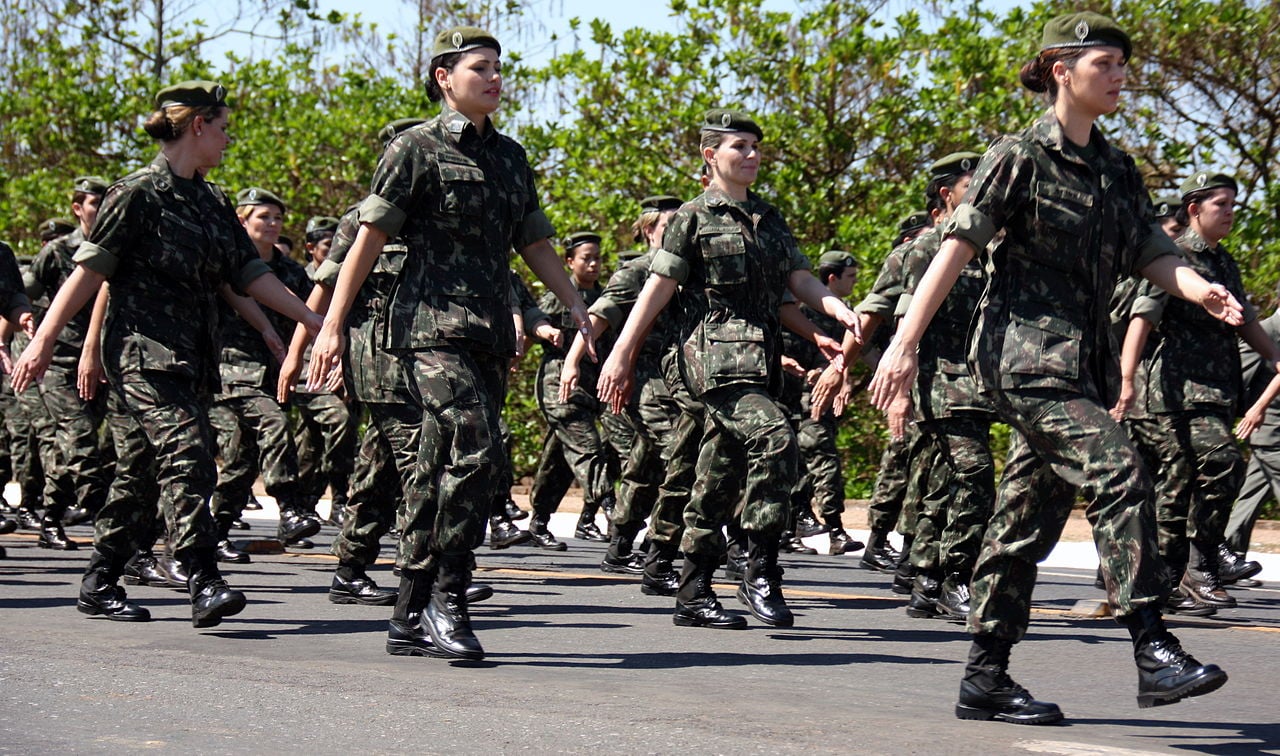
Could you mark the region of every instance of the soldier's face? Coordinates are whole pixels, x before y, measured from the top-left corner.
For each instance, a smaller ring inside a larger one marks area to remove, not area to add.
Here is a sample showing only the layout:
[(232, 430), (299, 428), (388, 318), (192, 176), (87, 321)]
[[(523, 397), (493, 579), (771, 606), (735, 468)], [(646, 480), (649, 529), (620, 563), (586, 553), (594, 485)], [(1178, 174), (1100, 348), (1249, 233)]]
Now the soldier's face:
[(81, 203), (73, 203), (72, 207), (74, 215), (76, 216), (80, 223), (82, 231), (87, 235), (92, 228), (96, 220), (101, 196), (92, 194), (87, 194)]
[(436, 70), (437, 80), (446, 100), (455, 110), (469, 117), (489, 115), (497, 109), (500, 103), (502, 83), (501, 64), (497, 51), (489, 48), (480, 48), (463, 54), (450, 72), (442, 68)]
[(1192, 224), (1204, 239), (1214, 245), (1229, 234), (1233, 225), (1236, 193), (1229, 188), (1221, 188), (1214, 191), (1199, 203), (1192, 203), (1189, 209), (1192, 220)]
[(333, 237), (327, 236), (314, 243), (306, 243), (306, 249), (311, 258), (317, 265), (325, 261), (332, 245)]
[(840, 276), (829, 279), (828, 288), (833, 294), (841, 299), (848, 297), (852, 292), (857, 280), (857, 268), (850, 266), (844, 268)]
[(272, 204), (256, 205), (249, 214), (242, 222), (249, 237), (259, 249), (269, 249), (276, 244), (282, 227), (283, 213), (280, 208)]
[(1119, 47), (1099, 47), (1090, 49), (1082, 55), (1071, 70), (1061, 63), (1054, 65), (1060, 88), (1060, 96), (1068, 97), (1070, 103), (1084, 111), (1088, 115), (1094, 117), (1113, 112), (1118, 106), (1119, 97), (1127, 76), (1127, 64)]
[(733, 132), (725, 136), (715, 149), (707, 148), (704, 152), (704, 156), (717, 177), (731, 184), (741, 187), (748, 187), (756, 180), (760, 162), (759, 141), (755, 135), (747, 132)]
[(1185, 226), (1178, 222), (1177, 218), (1173, 216), (1162, 218), (1160, 222), (1162, 230), (1172, 239), (1177, 239), (1185, 230)]
[(656, 249), (662, 246), (665, 230), (674, 211), (663, 211), (660, 215), (654, 226), (647, 231), (647, 237), (650, 249)]
[(219, 115), (215, 118), (205, 121), (202, 116), (197, 116), (193, 122), (192, 129), (199, 141), (199, 147), (202, 152), (201, 168), (203, 172), (220, 164), (226, 149), (230, 145), (231, 139), (229, 132), (229, 118), (227, 110), (223, 109)]
[(567, 262), (570, 272), (577, 283), (584, 286), (594, 285), (599, 280), (601, 263), (599, 245), (592, 243), (585, 243), (573, 248), (573, 255)]

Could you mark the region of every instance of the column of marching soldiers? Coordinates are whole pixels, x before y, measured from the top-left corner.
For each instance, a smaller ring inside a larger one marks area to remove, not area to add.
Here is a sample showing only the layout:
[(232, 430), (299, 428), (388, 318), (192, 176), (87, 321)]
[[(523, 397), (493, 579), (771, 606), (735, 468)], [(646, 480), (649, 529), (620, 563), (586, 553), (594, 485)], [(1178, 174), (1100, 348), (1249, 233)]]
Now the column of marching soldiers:
[[(996, 493), (990, 438), (995, 416), (966, 376), (967, 331), (985, 282), (983, 268), (971, 262), (921, 347), (921, 379), (910, 402), (889, 413), (890, 434), (869, 508), (869, 544), (858, 543), (845, 530), (844, 478), (837, 444), (838, 416), (858, 388), (856, 373), (825, 370), (844, 329), (829, 316), (792, 303), (783, 306), (812, 324), (786, 333), (780, 399), (791, 415), (803, 455), (802, 474), (794, 486), (783, 552), (817, 554), (801, 540), (826, 533), (831, 556), (862, 552), (860, 566), (892, 575), (891, 590), (909, 596), (906, 612), (913, 617), (967, 618), (969, 581)], [(536, 301), (512, 270), (513, 316), (522, 343), (542, 346), (536, 386), (547, 427), (526, 513), (508, 496), (492, 505), (488, 547), (567, 550), (547, 524), (575, 481), (585, 498), (574, 537), (609, 543), (600, 570), (638, 576), (645, 595), (673, 596), (679, 587), (680, 512), (691, 496), (702, 430), (699, 408), (669, 369), (671, 344), (660, 321), (648, 337), (637, 368), (634, 397), (622, 414), (606, 412), (593, 391), (598, 364), (584, 358), (577, 328), (565, 307), (550, 292)], [(210, 411), (221, 459), (216, 492), (209, 505), (219, 529), (218, 560), (235, 565), (251, 561), (232, 536), (251, 529), (241, 513), (261, 508), (252, 491), (258, 476), (281, 510), (276, 537), (286, 549), (309, 549), (323, 523), (343, 529), (332, 548), (339, 562), (328, 597), (337, 604), (391, 605), (397, 592), (378, 586), (369, 573), (404, 495), (376, 423), (360, 438), (365, 416), (402, 400), (402, 388), (354, 355), (376, 351), (353, 342), (347, 382), (332, 391), (277, 391), (284, 348), (295, 324), (271, 311), (271, 327), (261, 333), (226, 306), (219, 324), (222, 386)], [(1178, 587), (1165, 610), (1203, 617), (1237, 604), (1225, 586), (1255, 587), (1260, 564), (1245, 559), (1252, 526), (1271, 489), (1280, 425), (1259, 355), (1241, 342), (1243, 395), (1233, 403), (1250, 422), (1254, 452), (1247, 465), (1229, 459), (1220, 475), (1237, 498), (1199, 503), (1171, 470), (1189, 463), (1162, 430), (1161, 416), (1172, 403), (1148, 398), (1147, 383), (1170, 354), (1162, 349), (1160, 318), (1149, 291), (1122, 284), (1113, 307), (1113, 323), (1123, 344), (1132, 330), (1144, 332), (1136, 374), (1125, 374), (1135, 401), (1120, 412), (1158, 480), (1159, 549)], [(0, 477), (18, 484), (18, 506), (5, 505), (0, 532), (35, 531), (40, 548), (75, 550), (63, 526), (90, 522), (106, 498), (120, 445), (94, 354), (99, 342), (88, 305), (60, 336), (52, 365), (42, 384), (16, 395), (6, 386), (1, 401)], [(939, 226), (959, 204), (980, 154), (965, 152), (943, 156), (929, 167), (926, 209), (904, 218), (871, 291), (856, 308), (867, 345), (852, 354), (873, 365), (940, 242)], [(649, 263), (681, 198), (663, 195), (643, 198), (632, 229), (637, 248), (619, 251), (617, 272), (602, 286), (602, 235), (589, 230), (562, 239), (565, 267), (590, 310), (592, 327), (602, 350), (621, 329), (648, 276)], [(336, 217), (310, 217), (301, 249), (281, 234), (287, 203), (273, 191), (254, 186), (236, 193), (237, 213), (273, 272), (303, 300), (311, 294), (342, 221)], [(109, 181), (88, 175), (70, 183), (71, 219), (53, 218), (40, 226), (41, 251), (21, 266), (23, 289), (8, 302), (11, 310), (29, 304), (37, 319), (75, 267), (75, 252), (88, 235)], [(158, 513), (148, 525), (155, 537), (130, 560), (123, 578), (129, 585), (188, 587), (182, 565), (164, 554), (165, 522)], [(1200, 233), (1188, 232), (1186, 201), (1235, 182), (1219, 174), (1197, 174), (1177, 194), (1157, 200), (1157, 215), (1171, 237), (1209, 249)], [(860, 263), (848, 252), (830, 249), (819, 257), (818, 278), (839, 299), (852, 295)], [(748, 560), (743, 530), (730, 523), (724, 577), (741, 582)], [(366, 287), (389, 287), (403, 253), (390, 245)], [(419, 122), (414, 119), (391, 122), (380, 135), (386, 141)], [(22, 351), (27, 335), (5, 323), (13, 356)], [(738, 461), (726, 458), (718, 471), (732, 492)], [(467, 595), (472, 603), (489, 597), (492, 588), (475, 584)], [(330, 514), (322, 521), (316, 504), (330, 492)], [(1280, 327), (1275, 315), (1261, 322), (1274, 339)], [(373, 328), (352, 328), (353, 337), (376, 339)], [(301, 367), (285, 365), (287, 385)], [(901, 549), (889, 541), (894, 529), (903, 536)], [(761, 617), (772, 624), (789, 624), (791, 618)]]

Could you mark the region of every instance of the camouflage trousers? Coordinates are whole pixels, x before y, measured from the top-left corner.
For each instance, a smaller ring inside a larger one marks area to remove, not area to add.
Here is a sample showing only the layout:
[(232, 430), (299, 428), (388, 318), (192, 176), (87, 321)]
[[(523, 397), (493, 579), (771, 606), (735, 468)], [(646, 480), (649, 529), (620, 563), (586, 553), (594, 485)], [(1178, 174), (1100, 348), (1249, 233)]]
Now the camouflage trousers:
[(800, 488), (803, 492), (800, 499), (804, 506), (816, 505), (820, 519), (829, 525), (840, 526), (844, 508), (844, 482), (841, 458), (836, 445), (837, 423), (835, 416), (829, 413), (815, 422), (808, 413), (804, 413), (796, 426), (797, 442), (801, 461)]
[(636, 430), (627, 415), (617, 415), (602, 407), (598, 416), (600, 428), (600, 435), (604, 445), (606, 465), (606, 479), (611, 482), (619, 481), (627, 459), (636, 442)]
[(555, 496), (555, 487), (547, 487), (553, 480), (553, 470), (563, 460), (583, 490), (585, 502), (597, 504), (614, 491), (608, 468), (608, 452), (596, 425), (600, 415), (600, 404), (593, 399), (575, 396), (563, 403), (558, 400), (560, 372), (544, 362), (538, 373), (539, 396), (538, 400), (548, 427), (530, 496), (533, 512), (545, 517), (556, 511), (563, 495)]
[[(140, 426), (154, 456), (148, 460), (145, 452), (140, 458), (117, 444), (118, 457), (116, 481), (124, 474), (145, 474), (152, 469), (174, 556), (181, 562), (189, 564), (196, 552), (215, 549), (218, 533), (208, 505), (217, 478), (213, 434), (208, 417), (208, 400), (199, 394), (191, 379), (167, 374), (128, 374), (113, 383), (112, 390), (119, 400), (119, 405)], [(99, 523), (133, 497), (121, 497), (114, 481), (107, 502), (98, 518)], [(131, 556), (133, 545), (122, 550), (118, 544), (100, 541), (95, 531), (95, 548), (114, 559)], [(145, 508), (148, 502), (133, 505)], [(129, 520), (122, 514), (118, 519)]]
[(1244, 480), (1246, 464), (1232, 432), (1231, 419), (1227, 415), (1204, 411), (1163, 414), (1129, 424), (1128, 428), (1137, 445), (1150, 450), (1145, 456), (1157, 460), (1156, 491), (1155, 512), (1160, 553), (1173, 577), (1179, 577), (1187, 566), (1190, 544), (1195, 543), (1204, 553), (1212, 553), (1224, 541), (1229, 513)]
[(1125, 433), (1096, 398), (1049, 389), (1007, 389), (991, 397), (997, 413), (1013, 430), (1010, 453), (971, 584), (970, 632), (994, 635), (1014, 641), (1022, 639), (1028, 625), (1038, 563), (1046, 558), (1058, 540), (1079, 492), (1084, 497), (1093, 525), (1094, 542), (1103, 565), (1109, 601), (1117, 617), (1130, 614), (1142, 606), (1159, 602), (1169, 589), (1156, 545), (1152, 485), (1138, 454)]
[(347, 505), (356, 459), (360, 405), (347, 403), (333, 393), (295, 393), (291, 402), (298, 415), (294, 435), (297, 453), (299, 497), (301, 505), (312, 511), (327, 487), (331, 492), (332, 506), (341, 508)]
[[(911, 425), (902, 439), (890, 439), (881, 457), (879, 469), (868, 509), (868, 526), (874, 532), (888, 532), (896, 526), (899, 532), (905, 535), (914, 535), (917, 510), (917, 499), (908, 495), (909, 481), (915, 465), (912, 453), (913, 446), (918, 443), (919, 434), (916, 426)], [(909, 498), (913, 505), (905, 506)]]
[(351, 495), (347, 507), (347, 517), (332, 547), (332, 553), (343, 563), (352, 563), (367, 567), (375, 562), (380, 551), (380, 540), (393, 526), (404, 508), (407, 473), (412, 473), (412, 465), (403, 471), (397, 461), (397, 449), (401, 457), (416, 456), (422, 417), (410, 400), (403, 404), (365, 403), (369, 413), (369, 423), (361, 443), (352, 481)]
[(725, 545), (721, 529), (732, 519), (738, 501), (742, 501), (740, 525), (748, 534), (768, 538), (779, 536), (786, 526), (792, 490), (798, 474), (798, 445), (786, 411), (760, 386), (733, 386), (709, 391), (702, 396), (706, 417), (697, 466), (697, 478), (691, 499), (685, 511), (684, 552), (710, 555), (723, 553)]
[[(669, 398), (675, 413), (672, 417), (673, 426), (667, 450), (668, 457), (650, 517), (646, 538), (670, 558), (678, 551), (684, 531), (684, 518), (697, 477), (697, 465), (705, 421), (705, 408), (689, 391), (680, 374), (678, 356), (675, 350), (670, 350), (661, 357), (660, 368), (664, 390), (661, 394)], [(652, 409), (654, 405), (642, 402), (642, 407), (648, 406)]]
[(1252, 530), (1266, 502), (1277, 500), (1280, 490), (1280, 446), (1251, 445), (1251, 454), (1247, 464), (1244, 481), (1229, 516), (1226, 531), (1226, 539), (1228, 546), (1238, 553), (1247, 553), (1250, 547)]
[(113, 444), (116, 462), (105, 502), (94, 520), (95, 547), (115, 563), (122, 563), (139, 550), (150, 550), (162, 533), (168, 516), (161, 508), (156, 454), (141, 424), (123, 405), (117, 392), (107, 392), (107, 410), (105, 422)]
[(4, 385), (0, 390), (0, 479), (6, 482), (14, 480), (14, 470), (12, 450), (12, 443), (8, 427), (7, 416), (13, 412), (14, 402), (12, 393), (7, 381), (3, 381)]
[(50, 368), (39, 388), (39, 395), (49, 418), (58, 463), (56, 467), (46, 471), (44, 494), (47, 505), (56, 507), (60, 512), (74, 506), (82, 506), (96, 513), (105, 501), (111, 473), (102, 453), (102, 442), (99, 431), (105, 411), (105, 392), (101, 392), (93, 402), (87, 402), (80, 398), (76, 384), (76, 373), (64, 370)]
[[(45, 480), (47, 474), (57, 469), (59, 465), (56, 447), (52, 440), (55, 433), (50, 416), (41, 399), (37, 388), (31, 387), (20, 395), (16, 395), (6, 419), (12, 444), (14, 475), (21, 491), (20, 502), (21, 507), (37, 510), (46, 506), (65, 507), (66, 501), (61, 503), (45, 501)], [(56, 511), (54, 515), (60, 517), (62, 511)]]
[(230, 386), (216, 398), (210, 414), (213, 426), (216, 430), (223, 464), (218, 476), (214, 500), (211, 506), (215, 517), (223, 527), (239, 517), (251, 497), (254, 483), (260, 471), (266, 493), (276, 499), (282, 511), (296, 509), (301, 505), (298, 482), (298, 456), (289, 427), (288, 416), (277, 400), (260, 389), (243, 386)]
[[(996, 497), (993, 460), (990, 448), (990, 420), (973, 416), (956, 416), (919, 422), (920, 435), (928, 446), (931, 470), (922, 496), (910, 560), (919, 572), (961, 576), (968, 583), (982, 545), (982, 538), (992, 513)], [(927, 455), (919, 454), (916, 459), (925, 459)]]
[(406, 496), (404, 523), (398, 562), (405, 570), (431, 570), (442, 557), (469, 556), (484, 534), (490, 510), (508, 476), (509, 461), (500, 439), (499, 412), (505, 395), (508, 359), (494, 355), (446, 345), (401, 356), (402, 364), (420, 419), (417, 451)]
[[(664, 514), (655, 510), (675, 438), (675, 420), (679, 413), (675, 400), (671, 397), (661, 376), (653, 372), (638, 371), (636, 379), (639, 383), (636, 389), (637, 399), (628, 405), (626, 415), (612, 416), (622, 418), (633, 430), (633, 440), (621, 470), (617, 501), (612, 522), (619, 528), (635, 528), (651, 515), (660, 517)], [(674, 522), (657, 523), (656, 528), (669, 532), (679, 528)], [(667, 515), (679, 520), (678, 511)]]

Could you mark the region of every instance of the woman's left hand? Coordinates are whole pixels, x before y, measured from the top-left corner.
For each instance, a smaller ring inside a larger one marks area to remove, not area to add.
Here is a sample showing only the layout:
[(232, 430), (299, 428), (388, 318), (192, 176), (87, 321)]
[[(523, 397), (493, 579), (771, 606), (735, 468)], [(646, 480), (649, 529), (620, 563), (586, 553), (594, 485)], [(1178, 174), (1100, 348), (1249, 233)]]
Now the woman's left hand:
[(907, 348), (895, 337), (879, 363), (874, 377), (869, 387), (872, 394), (872, 404), (883, 411), (888, 411), (895, 398), (900, 394), (908, 392), (911, 382), (915, 379), (918, 368), (918, 357), (914, 348)]
[(1242, 306), (1226, 288), (1220, 284), (1210, 284), (1200, 302), (1203, 308), (1214, 317), (1232, 326), (1238, 326), (1244, 324), (1243, 310)]

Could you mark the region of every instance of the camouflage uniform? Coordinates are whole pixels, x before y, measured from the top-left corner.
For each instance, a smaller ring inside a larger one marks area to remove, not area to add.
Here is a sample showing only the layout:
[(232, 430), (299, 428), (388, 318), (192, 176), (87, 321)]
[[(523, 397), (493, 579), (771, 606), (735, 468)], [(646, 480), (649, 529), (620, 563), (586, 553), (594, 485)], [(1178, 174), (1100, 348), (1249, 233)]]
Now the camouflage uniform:
[[(222, 389), (215, 399), (212, 417), (224, 463), (218, 477), (212, 511), (224, 538), (252, 495), (252, 487), (260, 471), (267, 494), (276, 499), (282, 513), (301, 511), (304, 503), (300, 494), (297, 450), (290, 432), (288, 414), (275, 398), (279, 366), (268, 350), (260, 334), (224, 302), (219, 301), (220, 335), (223, 343), (219, 365)], [(275, 251), (267, 266), (285, 286), (304, 299), (310, 294), (311, 283), (299, 263)], [(270, 310), (267, 316), (276, 332), (285, 338), (294, 331), (295, 322)]]
[[(739, 455), (746, 461), (745, 504), (741, 518), (742, 528), (754, 536), (776, 540), (783, 530), (798, 466), (798, 446), (784, 409), (773, 399), (781, 382), (779, 309), (792, 272), (811, 268), (778, 212), (752, 193), (740, 204), (714, 187), (676, 212), (666, 230), (663, 249), (655, 254), (650, 270), (683, 284), (679, 294), (680, 370), (690, 392), (706, 406), (706, 420), (694, 495), (685, 513), (684, 552), (707, 556), (724, 551), (721, 529), (731, 518), (732, 510), (698, 497), (699, 488), (722, 485), (727, 478), (712, 477), (720, 463)], [(721, 454), (715, 454), (716, 435), (723, 436)]]
[[(1148, 282), (1134, 305), (1131, 313), (1152, 323), (1150, 359), (1144, 362), (1145, 408), (1158, 424), (1162, 484), (1156, 510), (1160, 551), (1172, 575), (1179, 575), (1187, 564), (1189, 543), (1194, 543), (1202, 554), (1213, 555), (1224, 540), (1227, 516), (1244, 479), (1245, 461), (1231, 429), (1242, 390), (1239, 352), (1234, 337), (1234, 328), (1213, 318), (1196, 304), (1173, 298)], [(1224, 285), (1239, 301), (1246, 302), (1238, 268), (1224, 247), (1210, 248), (1194, 230), (1188, 229), (1176, 242), (1189, 263), (1205, 280)], [(1246, 304), (1246, 321), (1257, 316)]]
[[(7, 437), (4, 456), (8, 459), (10, 476), (19, 482), (22, 492), (21, 507), (33, 509), (40, 505), (41, 493), (38, 482), (43, 478), (32, 468), (39, 463), (33, 459), (34, 449), (30, 446), (31, 422), (24, 417), (7, 379), (2, 389), (3, 419)], [(0, 243), (0, 317), (5, 317), (17, 307), (31, 304), (26, 294), (22, 275), (12, 249), (5, 242)], [(26, 336), (16, 330), (10, 350), (15, 357), (26, 343)]]
[[(110, 279), (110, 297), (103, 338), (103, 362), (115, 397), (141, 426), (156, 455), (156, 480), (176, 558), (185, 564), (197, 560), (212, 566), (217, 533), (207, 503), (216, 483), (215, 449), (207, 413), (210, 395), (218, 389), (218, 286), (227, 281), (239, 290), (271, 271), (258, 257), (222, 191), (200, 178), (184, 179), (173, 175), (166, 158), (160, 154), (151, 165), (118, 181), (108, 190), (89, 240), (81, 246), (74, 260)], [(134, 539), (126, 537), (128, 525), (115, 529), (103, 517), (130, 519), (112, 500), (118, 494), (113, 488), (97, 524), (104, 537), (95, 537), (95, 547), (115, 568), (134, 554)]]
[(1051, 110), (1027, 130), (998, 140), (981, 159), (963, 204), (952, 216), (944, 236), (957, 236), (982, 251), (1001, 228), (1007, 233), (994, 249), (983, 253), (989, 280), (979, 311), (969, 355), (971, 369), (983, 393), (1014, 432), (1010, 454), (973, 579), (970, 631), (1016, 641), (1026, 632), (1037, 567), (1058, 539), (1079, 491), (1094, 517), (1094, 539), (1106, 569), (1110, 603), (1118, 616), (1128, 615), (1168, 594), (1155, 544), (1151, 481), (1122, 428), (1107, 413), (1118, 393), (1118, 352), (1107, 311), (1118, 277), (1134, 274), (1160, 256), (1178, 251), (1155, 223), (1150, 200), (1132, 158), (1110, 146), (1095, 127), (1089, 149), (1071, 148)]
[[(107, 392), (100, 392), (93, 402), (80, 399), (77, 384), (77, 369), (93, 306), (89, 303), (71, 318), (56, 338), (51, 364), (39, 388), (39, 394), (51, 422), (52, 437), (58, 452), (59, 466), (46, 471), (46, 503), (51, 506), (49, 517), (60, 517), (65, 508), (79, 506), (96, 513), (105, 501), (110, 472), (101, 452), (99, 429), (104, 419)], [(81, 230), (77, 229), (46, 244), (35, 258), (24, 277), (28, 295), (35, 302), (54, 295), (75, 268), (73, 256), (85, 239)]]
[[(1274, 401), (1269, 407), (1264, 421), (1249, 438), (1250, 457), (1246, 469), (1245, 478), (1229, 516), (1226, 531), (1228, 545), (1237, 553), (1244, 554), (1249, 551), (1252, 530), (1264, 503), (1277, 497), (1276, 491), (1280, 488), (1280, 406), (1280, 401)], [(1246, 409), (1256, 401), (1275, 374), (1267, 368), (1261, 356), (1242, 340), (1240, 344), (1240, 354), (1245, 392), (1241, 406)], [(1280, 312), (1260, 321), (1260, 325), (1269, 338), (1280, 343)]]
[[(795, 428), (802, 465), (794, 496), (791, 517), (793, 521), (799, 510), (817, 504), (819, 517), (829, 527), (841, 527), (844, 504), (844, 480), (840, 455), (836, 445), (837, 419), (833, 411), (828, 411), (816, 422), (811, 417), (811, 395), (808, 384), (803, 378), (786, 373), (784, 377), (783, 404), (787, 406)], [(816, 345), (787, 330), (783, 335), (786, 354), (796, 360), (806, 371), (824, 369), (828, 362)], [(838, 341), (843, 339), (845, 329), (834, 318), (802, 305), (802, 313), (825, 334)]]
[[(921, 434), (928, 436), (938, 458), (923, 498), (910, 558), (918, 572), (946, 574), (954, 585), (967, 585), (982, 543), (982, 534), (991, 515), (995, 499), (994, 463), (990, 448), (990, 426), (995, 417), (988, 402), (980, 397), (966, 362), (969, 327), (985, 286), (985, 276), (977, 258), (968, 264), (938, 310), (918, 347), (919, 371), (912, 399)], [(933, 227), (914, 239), (905, 261), (904, 300), (909, 300), (938, 251), (942, 240), (940, 230)], [(924, 538), (923, 530), (934, 534)]]
[(505, 390), (508, 362), (515, 352), (515, 336), (511, 315), (511, 289), (507, 283), (510, 249), (523, 249), (554, 234), (539, 205), (524, 149), (488, 124), (482, 136), (467, 118), (445, 106), (439, 116), (394, 138), (384, 154), (373, 179), (372, 192), (359, 209), (359, 219), (403, 240), (409, 251), (391, 298), (383, 344), (399, 354), (415, 402), (424, 419), (413, 494), (407, 504), (405, 533), (401, 541), (401, 559), (406, 570), (426, 570), (448, 562), (449, 591), (466, 590), (471, 549), (479, 542), (508, 463), (500, 442), (499, 409)]

